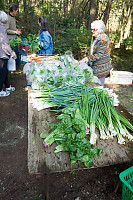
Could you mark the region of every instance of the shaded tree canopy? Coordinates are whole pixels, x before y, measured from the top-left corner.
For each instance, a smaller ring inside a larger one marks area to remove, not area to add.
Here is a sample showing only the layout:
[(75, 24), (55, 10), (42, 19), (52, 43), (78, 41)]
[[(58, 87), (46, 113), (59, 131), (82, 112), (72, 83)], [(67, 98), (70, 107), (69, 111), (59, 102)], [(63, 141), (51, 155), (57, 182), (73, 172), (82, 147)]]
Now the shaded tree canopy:
[(74, 0), (43, 0), (39, 1), (35, 0), (0, 0), (0, 9), (8, 13), (10, 4), (14, 2), (18, 4), (20, 9), (19, 10), (19, 15), (17, 16), (18, 24), (23, 31), (23, 34), (34, 33), (38, 33), (39, 28), (37, 23), (39, 15), (45, 15), (48, 19), (53, 32), (52, 34), (55, 35), (55, 31), (59, 30), (63, 28), (66, 29), (73, 28), (80, 29), (83, 27), (90, 31), (90, 23), (96, 19), (102, 19), (106, 25), (106, 29), (112, 38), (110, 39), (115, 43), (121, 43), (124, 41), (128, 42), (126, 38), (131, 38), (132, 30), (132, 14), (133, 16), (132, 0)]

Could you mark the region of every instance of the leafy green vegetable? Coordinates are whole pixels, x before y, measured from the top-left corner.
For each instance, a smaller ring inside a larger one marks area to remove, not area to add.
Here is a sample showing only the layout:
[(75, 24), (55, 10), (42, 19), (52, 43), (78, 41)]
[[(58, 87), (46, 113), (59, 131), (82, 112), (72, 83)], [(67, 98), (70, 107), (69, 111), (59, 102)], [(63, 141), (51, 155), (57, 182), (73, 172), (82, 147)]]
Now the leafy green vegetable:
[(37, 35), (29, 34), (28, 33), (27, 38), (24, 42), (29, 44), (29, 51), (33, 53), (37, 53), (35, 52), (39, 51), (40, 47), (39, 49), (39, 44), (37, 39)]
[[(86, 123), (84, 119), (82, 117), (76, 104), (75, 104), (73, 108), (66, 108), (62, 110), (62, 114), (61, 114), (56, 118), (62, 120), (56, 125), (51, 124), (51, 128), (53, 128), (53, 131), (45, 138), (44, 143), (45, 146), (51, 145), (55, 141), (57, 145), (56, 148), (55, 153), (57, 153), (61, 151), (65, 151), (69, 152), (71, 160), (71, 165), (73, 165), (76, 161), (80, 161), (84, 163), (86, 167), (89, 167), (89, 165), (92, 161), (94, 156), (99, 155), (102, 151), (102, 149), (92, 149), (91, 146), (90, 142), (85, 138), (86, 134)], [(43, 134), (41, 134), (40, 137), (43, 138)]]
[(21, 37), (19, 36), (15, 37), (17, 38), (11, 37), (10, 41), (10, 45), (13, 50), (14, 50), (14, 47), (19, 45), (21, 41)]
[[(128, 130), (133, 131), (133, 127), (131, 123), (124, 117), (117, 112), (114, 107), (113, 100), (105, 90), (97, 88), (93, 88), (85, 85), (69, 84), (66, 86), (54, 89), (49, 92), (49, 96), (47, 100), (55, 105), (63, 107), (63, 114), (58, 117), (58, 119), (64, 119), (64, 124), (67, 122), (66, 128), (64, 125), (62, 120), (62, 126), (65, 130), (67, 134), (72, 133), (71, 138), (74, 139), (80, 139), (84, 137), (84, 129), (87, 129), (87, 132), (90, 136), (90, 144), (96, 144), (97, 136), (94, 129), (98, 128), (100, 133), (100, 138), (103, 139), (113, 138), (115, 135), (118, 139), (118, 143), (122, 144), (126, 143), (124, 138), (128, 138), (131, 141), (133, 141), (133, 137)], [(75, 103), (78, 106), (76, 111), (74, 107)], [(67, 115), (71, 116), (70, 117), (72, 121), (68, 120)], [(72, 122), (72, 127), (70, 126)], [(76, 136), (75, 134), (76, 131)]]

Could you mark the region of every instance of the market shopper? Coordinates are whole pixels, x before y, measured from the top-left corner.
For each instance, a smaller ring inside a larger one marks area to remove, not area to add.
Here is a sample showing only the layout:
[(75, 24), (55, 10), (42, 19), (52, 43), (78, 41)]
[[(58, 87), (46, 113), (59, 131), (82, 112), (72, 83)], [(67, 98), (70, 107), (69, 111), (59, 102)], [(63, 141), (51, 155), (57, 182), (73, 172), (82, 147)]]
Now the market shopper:
[[(8, 20), (6, 26), (7, 33), (9, 38), (9, 40), (13, 37), (15, 38), (20, 35), (22, 34), (21, 30), (17, 29), (16, 25), (16, 21), (15, 16), (18, 14), (19, 8), (17, 4), (14, 3), (10, 6), (9, 11)], [(16, 62), (16, 66), (19, 67), (20, 65), (19, 51), (18, 46), (15, 46), (14, 50), (17, 56)]]
[[(5, 27), (6, 21), (7, 23), (8, 18), (7, 14), (3, 11), (0, 11), (0, 97), (8, 96), (10, 93), (10, 92), (15, 90), (15, 88), (10, 86), (8, 79), (8, 71), (7, 66), (9, 58), (12, 57), (14, 59), (16, 59), (17, 58), (15, 52), (11, 49), (9, 41)], [(7, 90), (3, 91), (3, 84), (5, 85), (6, 89)]]
[(48, 21), (46, 17), (44, 16), (40, 16), (38, 20), (38, 23), (41, 28), (41, 30), (39, 32), (39, 36), (38, 40), (40, 49), (39, 52), (40, 55), (47, 56), (51, 56), (53, 51), (53, 46), (52, 39), (51, 35), (49, 31)]
[(86, 57), (79, 61), (80, 63), (84, 63), (85, 62), (89, 64), (92, 67), (94, 75), (98, 77), (100, 81), (102, 86), (104, 86), (105, 79), (107, 75), (109, 75), (111, 68), (112, 68), (110, 56), (109, 39), (107, 35), (105, 33), (105, 25), (103, 21), (101, 20), (96, 20), (91, 23), (92, 38), (90, 51), (90, 55), (87, 57)]

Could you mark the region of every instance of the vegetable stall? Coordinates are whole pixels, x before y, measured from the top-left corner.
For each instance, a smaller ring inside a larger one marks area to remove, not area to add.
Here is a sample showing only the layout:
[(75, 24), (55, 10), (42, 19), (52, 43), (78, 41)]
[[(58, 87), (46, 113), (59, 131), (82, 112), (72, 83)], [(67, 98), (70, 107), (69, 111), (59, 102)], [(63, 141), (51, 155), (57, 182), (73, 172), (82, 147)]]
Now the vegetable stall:
[(129, 161), (132, 159), (132, 148), (133, 134), (132, 136), (133, 127), (129, 120), (117, 112), (115, 108), (119, 103), (117, 96), (111, 89), (100, 87), (97, 77), (94, 77), (92, 69), (87, 64), (81, 65), (74, 59), (71, 52), (67, 52), (62, 56), (57, 56), (41, 57), (34, 54), (28, 56), (28, 63), (25, 65), (23, 70), (28, 81), (32, 82), (31, 87), (28, 87), (28, 168), (30, 173), (63, 171), (76, 169), (80, 169), (94, 167), (100, 167), (119, 163)]

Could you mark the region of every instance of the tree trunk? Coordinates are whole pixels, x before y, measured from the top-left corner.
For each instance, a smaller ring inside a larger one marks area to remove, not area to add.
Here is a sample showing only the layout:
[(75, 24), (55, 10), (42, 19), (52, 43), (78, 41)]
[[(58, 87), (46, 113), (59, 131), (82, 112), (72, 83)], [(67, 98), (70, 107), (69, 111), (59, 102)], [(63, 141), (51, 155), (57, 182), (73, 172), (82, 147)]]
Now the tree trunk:
[(90, 13), (89, 17), (88, 30), (91, 30), (91, 24), (96, 18), (96, 0), (91, 0), (90, 3)]
[(23, 0), (24, 11), (25, 13), (26, 7), (26, 0)]
[(69, 3), (68, 0), (66, 0), (66, 14), (68, 14), (68, 7)]
[(68, 0), (64, 0), (63, 5), (64, 12), (64, 16), (66, 16), (68, 13)]
[(63, 3), (64, 17), (66, 14), (66, 1), (64, 0)]
[(12, 0), (9, 0), (9, 5), (13, 4), (12, 3)]
[(109, 20), (109, 16), (111, 8), (111, 7), (113, 0), (108, 0), (108, 2), (106, 8), (104, 12), (103, 21), (105, 24), (106, 25), (108, 18)]

